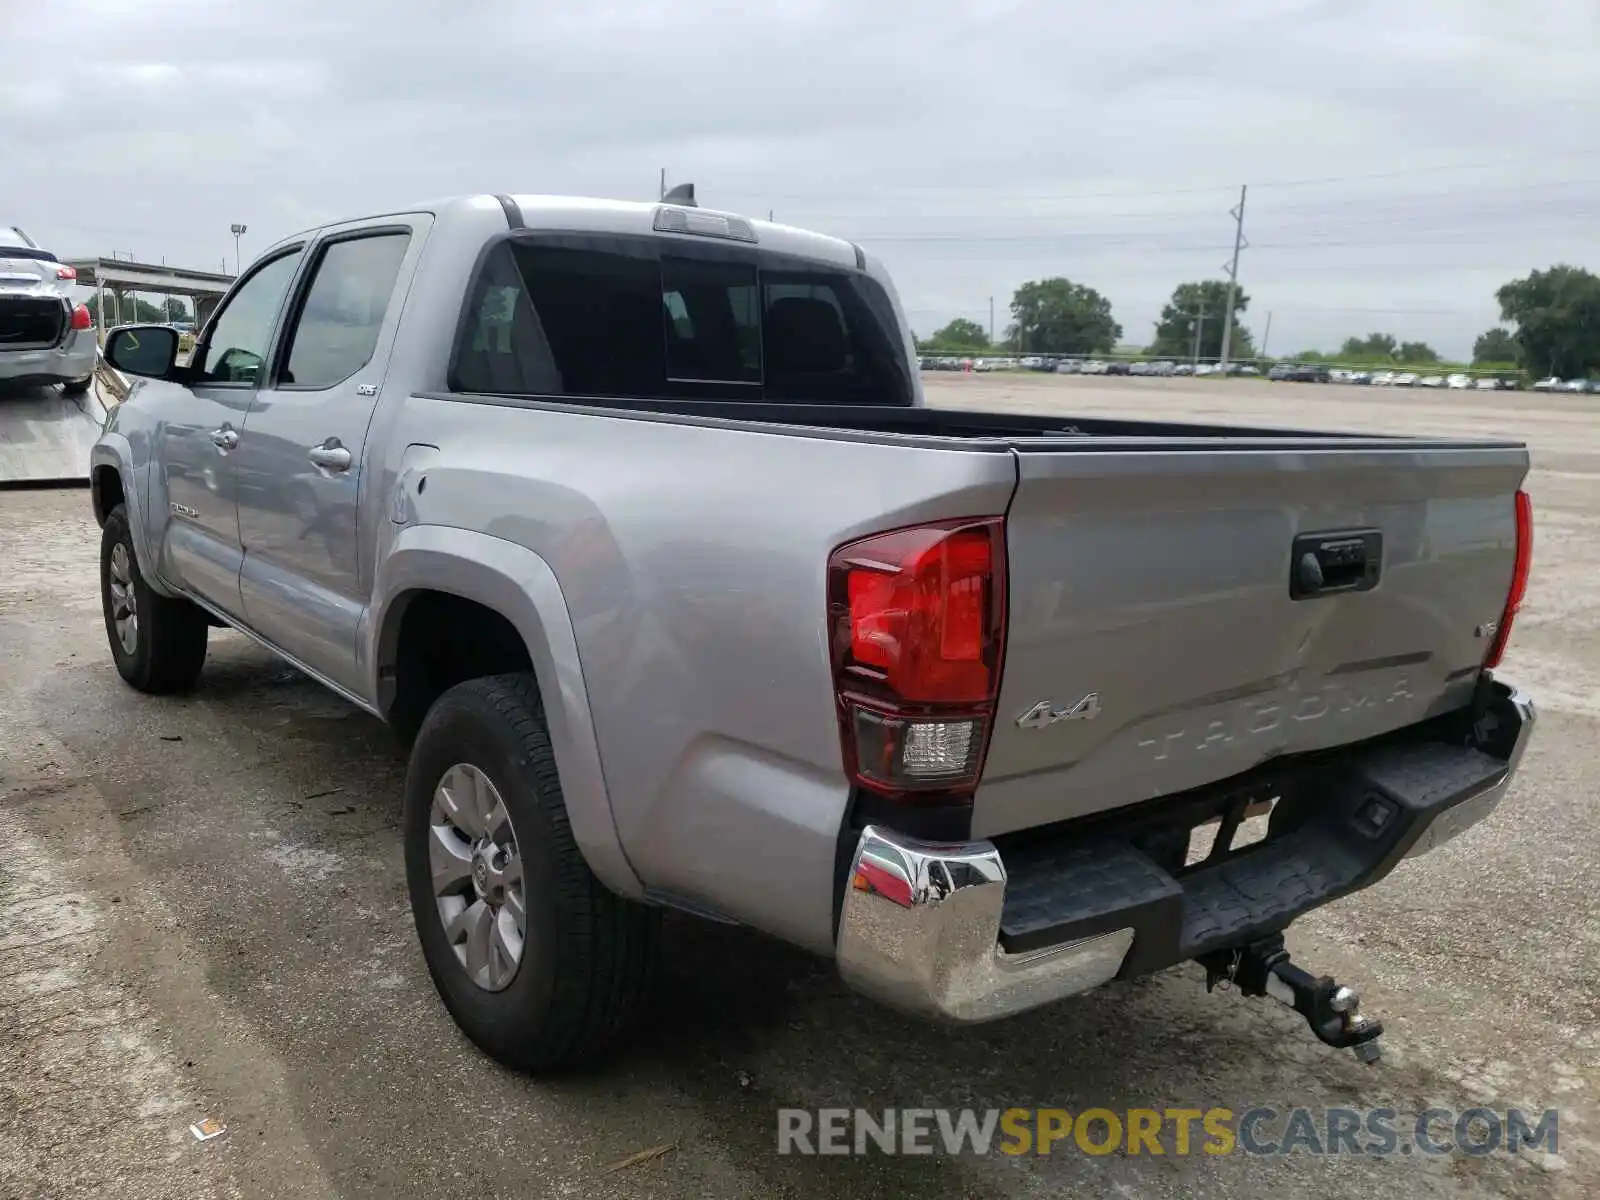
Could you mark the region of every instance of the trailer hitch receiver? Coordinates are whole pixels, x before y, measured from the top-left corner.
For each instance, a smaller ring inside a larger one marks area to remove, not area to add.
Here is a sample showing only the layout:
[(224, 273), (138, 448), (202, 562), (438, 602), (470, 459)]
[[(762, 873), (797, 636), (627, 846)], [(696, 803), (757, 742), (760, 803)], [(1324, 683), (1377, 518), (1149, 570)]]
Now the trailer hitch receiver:
[(1302, 1015), (1315, 1035), (1325, 1044), (1339, 1049), (1350, 1048), (1362, 1062), (1373, 1064), (1382, 1056), (1378, 1041), (1383, 1031), (1382, 1023), (1360, 1014), (1358, 992), (1326, 976), (1316, 977), (1292, 963), (1281, 933), (1238, 947), (1203, 955), (1199, 961), (1206, 968), (1208, 992), (1223, 984), (1232, 984), (1245, 996), (1269, 996)]

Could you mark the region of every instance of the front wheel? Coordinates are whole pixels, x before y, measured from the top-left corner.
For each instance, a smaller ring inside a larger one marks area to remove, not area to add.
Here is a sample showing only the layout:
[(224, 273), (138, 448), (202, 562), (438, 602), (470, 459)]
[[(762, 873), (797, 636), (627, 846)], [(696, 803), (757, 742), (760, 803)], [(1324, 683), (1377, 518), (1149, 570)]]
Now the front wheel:
[(440, 996), (458, 1025), (479, 1048), (509, 1067), (536, 1072), (600, 1058), (631, 1030), (649, 998), (659, 937), (659, 913), (611, 894), (592, 874), (572, 836), (536, 683), (528, 674), (473, 679), (448, 690), (430, 709), (413, 744), (406, 782), (404, 821), (407, 878), (414, 919), (426, 963)]
[(108, 640), (118, 672), (126, 682), (143, 693), (166, 694), (186, 690), (194, 685), (207, 655), (208, 621), (204, 612), (186, 599), (163, 597), (151, 589), (139, 569), (126, 508), (118, 504), (107, 517), (102, 532), (101, 563), (102, 602)]
[(76, 396), (85, 394), (90, 388), (92, 381), (92, 375), (82, 379), (63, 382), (61, 386), (63, 393), (69, 396)]

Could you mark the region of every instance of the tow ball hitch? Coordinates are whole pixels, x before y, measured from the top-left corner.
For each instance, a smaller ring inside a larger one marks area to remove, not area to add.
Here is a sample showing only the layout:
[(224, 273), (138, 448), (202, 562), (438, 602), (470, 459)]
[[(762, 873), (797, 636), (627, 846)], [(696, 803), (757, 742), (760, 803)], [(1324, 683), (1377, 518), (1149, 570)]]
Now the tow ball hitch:
[(1359, 1014), (1359, 996), (1354, 989), (1339, 984), (1328, 976), (1316, 977), (1291, 962), (1282, 935), (1275, 935), (1240, 947), (1214, 952), (1199, 959), (1207, 972), (1207, 992), (1222, 984), (1231, 984), (1246, 996), (1270, 996), (1303, 1016), (1318, 1039), (1338, 1049), (1351, 1048), (1359, 1060), (1372, 1065), (1382, 1056), (1378, 1040), (1383, 1032), (1382, 1023)]

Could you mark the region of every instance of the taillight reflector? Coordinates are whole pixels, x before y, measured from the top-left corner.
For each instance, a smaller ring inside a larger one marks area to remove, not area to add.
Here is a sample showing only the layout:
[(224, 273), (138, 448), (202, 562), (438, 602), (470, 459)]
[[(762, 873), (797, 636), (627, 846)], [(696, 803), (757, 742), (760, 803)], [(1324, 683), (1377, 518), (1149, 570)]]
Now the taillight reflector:
[(76, 330), (86, 330), (92, 328), (93, 322), (91, 312), (85, 304), (78, 304), (73, 307), (71, 318), (71, 329)]
[(1527, 492), (1520, 490), (1515, 494), (1515, 515), (1516, 545), (1512, 580), (1502, 615), (1494, 639), (1484, 663), (1485, 668), (1493, 668), (1499, 664), (1505, 652), (1515, 619), (1525, 599), (1530, 574), (1533, 543), (1533, 517), (1531, 499)]
[(56, 266), (56, 278), (59, 280), (76, 280), (78, 276), (77, 270), (73, 266), (62, 264)]
[(889, 796), (908, 792), (971, 793), (981, 772), (999, 682), (1005, 617), (1005, 552), (1001, 517), (932, 523), (888, 532), (840, 546), (829, 561), (829, 604), (834, 677), (847, 768), (855, 782)]

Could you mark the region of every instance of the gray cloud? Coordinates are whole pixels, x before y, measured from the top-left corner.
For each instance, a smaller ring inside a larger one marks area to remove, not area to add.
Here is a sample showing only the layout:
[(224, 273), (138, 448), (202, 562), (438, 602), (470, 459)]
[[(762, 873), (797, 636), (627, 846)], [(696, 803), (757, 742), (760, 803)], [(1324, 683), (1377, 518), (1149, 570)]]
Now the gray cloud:
[(1460, 354), (1495, 316), (1492, 290), (1510, 276), (1563, 259), (1600, 267), (1600, 12), (1590, 0), (1346, 2), (1127, 0), (1122, 3), (790, 3), (774, 8), (702, 0), (538, 6), (494, 0), (176, 0), (160, 5), (106, 0), (0, 1), (7, 69), (0, 81), (0, 161), (5, 213), (64, 255), (119, 251), (211, 268), (231, 254), (230, 221), (249, 223), (245, 251), (311, 223), (445, 194), (493, 189), (652, 197), (659, 167), (696, 182), (704, 202), (836, 232), (868, 244), (891, 264), (919, 330), (963, 314), (984, 320), (993, 294), (1000, 324), (1011, 290), (1024, 279), (1063, 273), (1108, 293), (1130, 338), (1144, 339), (1175, 282), (1215, 275), (1229, 248), (1237, 182), (1251, 182), (1243, 278), (1257, 335), (1273, 312), (1273, 350), (1335, 344), (1346, 334), (1385, 329)]

